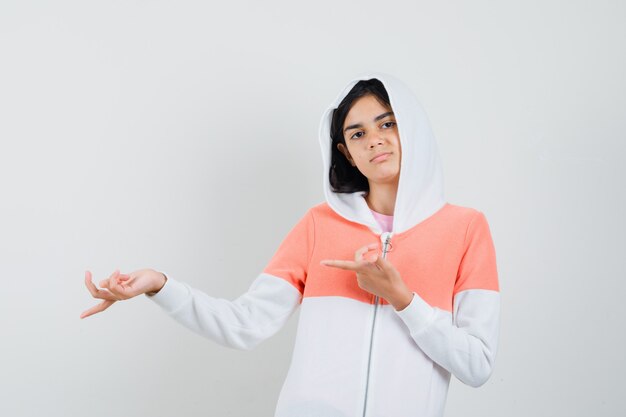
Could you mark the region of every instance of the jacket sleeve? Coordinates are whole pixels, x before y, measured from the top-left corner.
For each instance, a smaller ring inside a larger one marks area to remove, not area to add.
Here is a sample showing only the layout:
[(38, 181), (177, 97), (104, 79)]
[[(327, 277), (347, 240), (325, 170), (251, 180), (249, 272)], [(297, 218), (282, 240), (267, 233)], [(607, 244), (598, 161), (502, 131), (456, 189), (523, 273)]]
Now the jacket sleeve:
[(166, 313), (180, 324), (205, 337), (224, 346), (244, 350), (250, 350), (280, 330), (301, 303), (314, 235), (312, 214), (308, 211), (290, 231), (280, 245), (267, 266), (256, 278), (245, 293), (232, 301), (211, 296), (169, 276), (163, 288), (156, 294), (146, 296), (162, 308)]
[(489, 379), (493, 369), (498, 345), (500, 313), (500, 297), (494, 246), (487, 221), (483, 213), (478, 211), (470, 222), (465, 239), (465, 252), (460, 263), (455, 283), (452, 315), (447, 311), (431, 306), (415, 292), (411, 302), (405, 309), (396, 312), (408, 327), (412, 337), (425, 354), (468, 386), (479, 387)]

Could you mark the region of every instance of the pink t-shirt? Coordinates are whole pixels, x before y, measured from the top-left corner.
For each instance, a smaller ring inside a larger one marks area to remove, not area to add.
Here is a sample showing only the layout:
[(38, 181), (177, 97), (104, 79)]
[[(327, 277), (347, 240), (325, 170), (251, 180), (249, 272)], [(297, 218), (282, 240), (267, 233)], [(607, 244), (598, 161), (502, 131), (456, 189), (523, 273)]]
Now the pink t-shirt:
[(388, 232), (391, 231), (393, 222), (393, 215), (386, 215), (382, 214), (370, 209), (372, 213), (384, 232)]

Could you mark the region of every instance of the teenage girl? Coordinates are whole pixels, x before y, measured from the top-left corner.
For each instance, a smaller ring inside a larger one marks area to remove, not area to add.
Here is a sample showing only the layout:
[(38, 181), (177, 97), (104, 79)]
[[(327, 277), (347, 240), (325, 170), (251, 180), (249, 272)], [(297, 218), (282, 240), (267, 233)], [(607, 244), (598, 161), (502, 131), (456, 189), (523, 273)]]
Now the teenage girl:
[(309, 209), (283, 240), (265, 268), (252, 283), (248, 291), (233, 301), (213, 297), (161, 272), (146, 268), (123, 275), (118, 270), (95, 286), (88, 270), (84, 281), (93, 297), (104, 301), (80, 314), (82, 318), (105, 310), (115, 302), (144, 294), (180, 324), (224, 346), (250, 350), (279, 330), (298, 307), (301, 311), (291, 365), (279, 397), (275, 417), (442, 416), (451, 374), (474, 388), (486, 383), (493, 370), (499, 333), (500, 298), (494, 247), (486, 217), (481, 211), (444, 201), (442, 169), (436, 142), (425, 112), (407, 85), (389, 74), (371, 71), (349, 81), (321, 117), (319, 137), (324, 165), (323, 182), (325, 201)]

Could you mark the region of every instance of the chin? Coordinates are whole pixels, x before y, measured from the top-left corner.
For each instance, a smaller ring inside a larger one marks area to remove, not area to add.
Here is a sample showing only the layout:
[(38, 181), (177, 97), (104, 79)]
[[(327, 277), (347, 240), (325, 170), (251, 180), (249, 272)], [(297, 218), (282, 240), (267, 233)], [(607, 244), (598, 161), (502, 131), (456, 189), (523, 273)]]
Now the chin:
[(370, 177), (367, 178), (371, 182), (383, 184), (381, 183), (390, 183), (397, 182), (399, 179), (399, 173), (395, 173), (395, 174), (392, 173), (388, 175), (381, 175)]

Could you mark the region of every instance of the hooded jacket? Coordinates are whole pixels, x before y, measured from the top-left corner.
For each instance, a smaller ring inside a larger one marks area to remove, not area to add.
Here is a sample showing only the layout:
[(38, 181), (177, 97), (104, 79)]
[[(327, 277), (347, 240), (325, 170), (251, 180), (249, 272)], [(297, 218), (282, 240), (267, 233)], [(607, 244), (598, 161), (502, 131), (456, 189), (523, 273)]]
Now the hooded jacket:
[[(232, 301), (213, 297), (169, 276), (163, 288), (149, 298), (158, 304), (175, 320), (194, 331), (224, 346), (249, 350), (277, 332), (299, 307), (300, 313), (292, 361), (279, 397), (274, 417), (439, 417), (443, 415), (451, 374), (467, 385), (477, 387), (485, 383), (493, 371), (499, 332), (500, 298), (494, 246), (486, 218), (481, 211), (448, 203), (444, 200), (442, 170), (438, 148), (425, 112), (407, 85), (391, 75), (379, 72), (367, 72), (349, 81), (322, 115), (319, 134), (324, 169), (323, 182), (325, 201), (309, 209), (288, 233), (266, 266), (252, 283), (247, 292)], [(366, 192), (334, 193), (330, 186), (331, 139), (330, 128), (333, 112), (358, 80), (379, 79), (387, 91), (397, 124), (402, 156), (392, 230), (384, 233), (364, 199)], [(381, 255), (396, 268), (413, 294), (413, 300), (400, 312), (386, 301), (360, 288), (354, 272), (319, 264), (322, 259), (353, 259), (356, 248), (380, 241)]]

